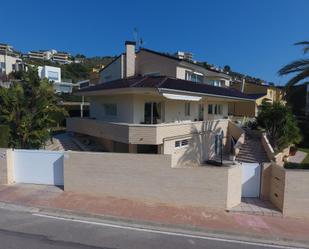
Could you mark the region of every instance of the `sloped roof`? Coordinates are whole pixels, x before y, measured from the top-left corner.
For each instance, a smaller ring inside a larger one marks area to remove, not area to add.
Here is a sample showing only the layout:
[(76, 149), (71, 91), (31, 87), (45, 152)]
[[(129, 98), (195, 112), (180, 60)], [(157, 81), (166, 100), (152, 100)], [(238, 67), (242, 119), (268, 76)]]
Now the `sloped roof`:
[(248, 100), (255, 100), (255, 97), (245, 94), (235, 89), (229, 88), (219, 87), (206, 84), (200, 83), (179, 79), (163, 76), (142, 76), (138, 77), (134, 77), (123, 79), (116, 80), (81, 89), (78, 93), (109, 90), (113, 89), (134, 88), (154, 88), (160, 90), (165, 90), (182, 91), (205, 95), (234, 98)]

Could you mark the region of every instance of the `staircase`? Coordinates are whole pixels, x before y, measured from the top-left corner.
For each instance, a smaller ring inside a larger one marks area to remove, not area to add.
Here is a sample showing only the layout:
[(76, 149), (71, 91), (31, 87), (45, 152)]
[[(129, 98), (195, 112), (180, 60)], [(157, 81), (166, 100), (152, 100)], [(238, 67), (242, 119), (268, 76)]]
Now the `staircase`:
[(250, 130), (246, 130), (245, 136), (245, 140), (244, 144), (240, 147), (240, 151), (236, 157), (236, 161), (240, 162), (251, 163), (257, 163), (269, 162), (269, 160), (265, 151), (261, 143), (261, 137)]
[(54, 141), (51, 143), (49, 142), (45, 147), (46, 150), (57, 151), (69, 151), (67, 150), (76, 151), (82, 151), (83, 149), (74, 141), (72, 137), (71, 137), (66, 133), (62, 134), (55, 135), (52, 139)]

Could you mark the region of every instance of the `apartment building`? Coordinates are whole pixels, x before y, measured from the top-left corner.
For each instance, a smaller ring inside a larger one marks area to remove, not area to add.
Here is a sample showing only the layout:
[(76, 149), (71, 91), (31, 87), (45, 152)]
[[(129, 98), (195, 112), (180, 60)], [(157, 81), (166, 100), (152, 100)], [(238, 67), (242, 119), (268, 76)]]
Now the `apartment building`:
[(60, 64), (68, 64), (72, 62), (70, 59), (70, 54), (65, 52), (58, 52), (57, 50), (51, 49), (53, 50), (46, 50), (32, 51), (28, 52), (27, 57), (30, 59), (46, 60), (56, 62)]
[[(202, 82), (176, 78), (182, 74), (187, 74), (198, 71), (210, 75), (223, 78), (220, 73), (207, 70), (190, 62), (180, 59), (151, 52), (142, 49), (136, 55), (134, 43), (126, 42), (126, 53), (121, 55), (113, 62), (101, 71), (102, 83), (80, 90), (77, 95), (86, 96), (90, 103), (90, 118), (67, 118), (67, 131), (90, 136), (102, 147), (102, 151), (132, 153), (143, 153), (166, 154), (172, 155), (172, 163), (174, 167), (182, 165), (194, 165), (199, 164), (209, 159), (214, 160), (224, 153), (228, 156), (233, 140), (229, 130), (230, 122), (228, 118), (228, 103), (239, 102), (250, 103), (256, 101), (251, 97), (234, 89), (210, 85), (204, 81), (204, 74)], [(152, 61), (153, 56), (161, 62)]]
[(8, 44), (0, 43), (0, 53), (13, 53), (14, 51), (12, 46)]
[(54, 53), (52, 57), (52, 61), (56, 62), (60, 64), (68, 64), (72, 62), (70, 59), (70, 54), (65, 52), (57, 52), (55, 53)]
[(259, 84), (255, 82), (249, 82), (244, 79), (241, 81), (232, 81), (230, 87), (242, 92), (250, 96), (255, 99), (254, 103), (247, 104), (241, 103), (233, 103), (229, 105), (229, 114), (232, 115), (237, 116), (256, 117), (258, 114), (259, 108), (264, 100), (270, 103), (277, 102), (283, 102), (285, 103), (283, 99), (284, 95), (284, 89), (272, 85), (264, 84)]
[(228, 74), (222, 71), (205, 67), (192, 60), (192, 54), (182, 52), (178, 52), (174, 55), (159, 52), (144, 48), (140, 48), (137, 52), (135, 42), (127, 41), (125, 44), (126, 48), (126, 52), (120, 55), (112, 62), (100, 71), (100, 82), (104, 83), (113, 80), (136, 76), (140, 76), (153, 75), (157, 76), (162, 75), (195, 82), (224, 87), (229, 87), (231, 78)]

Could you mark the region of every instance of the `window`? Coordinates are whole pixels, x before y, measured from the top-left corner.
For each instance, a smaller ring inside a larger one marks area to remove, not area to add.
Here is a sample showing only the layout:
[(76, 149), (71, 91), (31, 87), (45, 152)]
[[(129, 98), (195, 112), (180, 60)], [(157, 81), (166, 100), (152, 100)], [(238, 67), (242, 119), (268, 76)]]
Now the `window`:
[(117, 105), (115, 104), (104, 104), (104, 112), (106, 116), (117, 116)]
[(221, 115), (223, 114), (223, 105), (219, 104), (209, 104), (208, 107), (208, 114)]
[(191, 103), (187, 102), (185, 104), (185, 116), (190, 116), (190, 104)]
[(189, 145), (189, 140), (187, 139), (183, 139), (185, 140), (181, 140), (175, 141), (175, 148), (181, 148), (185, 147)]
[(208, 114), (213, 114), (213, 106), (214, 105), (210, 104), (208, 106)]
[(58, 72), (48, 71), (48, 79), (51, 80), (58, 81), (59, 80), (59, 76)]
[(199, 83), (203, 83), (203, 75), (199, 73), (194, 72), (186, 71), (185, 78), (187, 80)]
[(6, 65), (5, 62), (0, 62), (0, 69), (3, 69), (4, 72), (5, 70)]
[(207, 83), (210, 85), (221, 87), (222, 85), (222, 81), (220, 80), (207, 80)]
[(144, 73), (143, 76), (160, 76), (160, 72), (150, 72), (148, 73)]

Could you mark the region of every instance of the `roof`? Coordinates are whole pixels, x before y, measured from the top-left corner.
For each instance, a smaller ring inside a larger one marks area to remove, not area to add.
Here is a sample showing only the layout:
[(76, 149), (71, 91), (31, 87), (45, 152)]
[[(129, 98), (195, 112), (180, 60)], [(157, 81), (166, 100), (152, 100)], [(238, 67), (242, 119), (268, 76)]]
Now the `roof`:
[(235, 89), (229, 88), (218, 87), (206, 84), (200, 83), (179, 79), (163, 76), (142, 76), (138, 77), (133, 77), (125, 79), (120, 79), (84, 88), (78, 91), (78, 93), (100, 91), (115, 89), (132, 88), (154, 88), (160, 90), (168, 90), (182, 92), (188, 92), (203, 95), (208, 95), (212, 96), (234, 98), (238, 99), (251, 100), (255, 100), (255, 98), (249, 95), (243, 93)]

